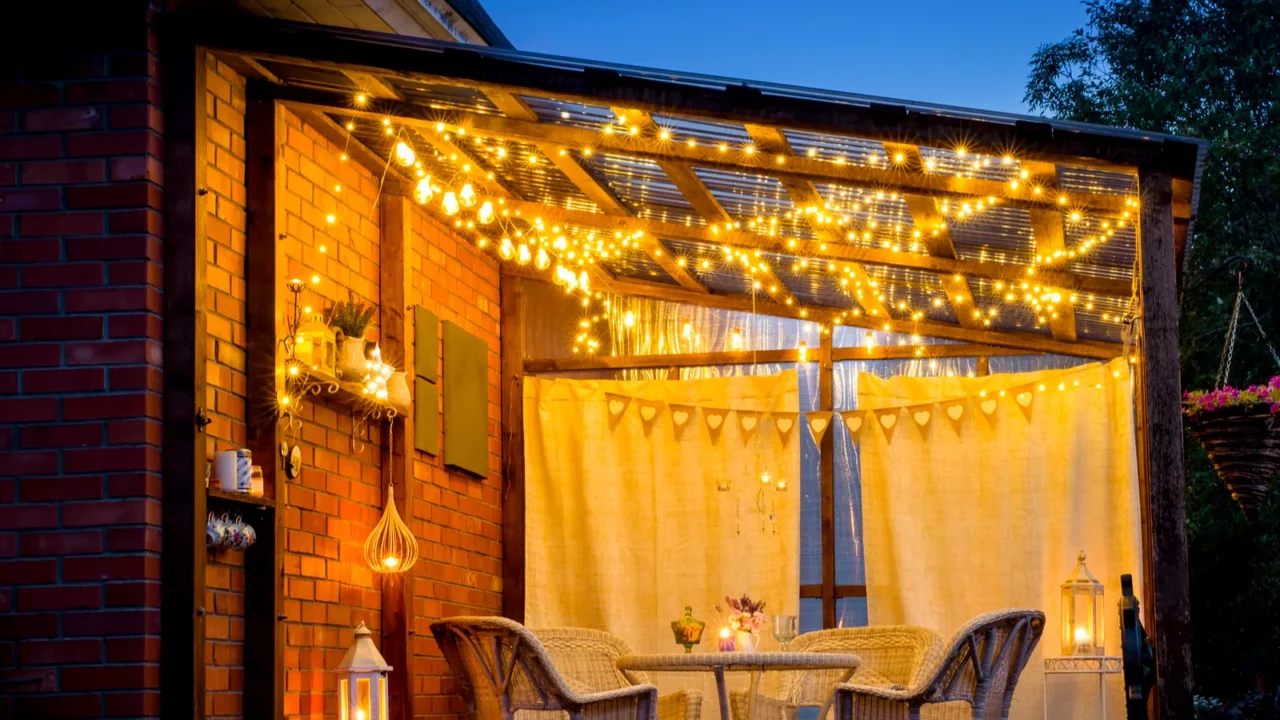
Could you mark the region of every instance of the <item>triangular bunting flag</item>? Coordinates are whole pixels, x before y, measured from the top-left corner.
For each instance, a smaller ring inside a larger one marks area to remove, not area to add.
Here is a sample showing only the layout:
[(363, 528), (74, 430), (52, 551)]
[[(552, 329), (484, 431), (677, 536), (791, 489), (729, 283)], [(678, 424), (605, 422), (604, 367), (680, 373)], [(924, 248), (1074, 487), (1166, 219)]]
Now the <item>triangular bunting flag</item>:
[(933, 409), (929, 406), (919, 406), (908, 408), (908, 413), (920, 431), (923, 437), (927, 438), (931, 420), (933, 419)]
[(780, 437), (784, 447), (788, 444), (792, 432), (796, 425), (798, 417), (798, 413), (790, 412), (771, 412), (773, 418), (775, 427)]
[(829, 428), (831, 419), (834, 413), (830, 411), (815, 411), (806, 413), (806, 419), (812, 436), (816, 444), (820, 445), (824, 435)]
[(966, 404), (962, 401), (946, 404), (943, 409), (944, 414), (950, 419), (957, 433), (961, 433), (962, 419), (966, 409)]
[(750, 442), (759, 429), (761, 413), (753, 411), (745, 411), (739, 410), (737, 413), (738, 420), (742, 431), (742, 435), (744, 443)]
[(993, 424), (996, 420), (996, 411), (998, 408), (999, 401), (997, 397), (984, 394), (980, 394), (977, 402), (978, 408), (983, 415)]
[(861, 430), (864, 424), (864, 414), (860, 411), (845, 411), (840, 414), (851, 437), (856, 441)]
[(890, 408), (874, 412), (877, 423), (883, 430), (887, 442), (891, 442), (899, 420), (900, 408)]
[(606, 401), (606, 406), (609, 416), (609, 425), (611, 430), (616, 429), (632, 399), (631, 397), (610, 393), (605, 393)]
[(710, 434), (712, 442), (718, 442), (720, 435), (723, 430), (728, 411), (724, 409), (714, 408), (702, 408), (703, 417)]
[(639, 408), (639, 412), (644, 428), (646, 435), (650, 432), (653, 426), (653, 422), (661, 411), (664, 403), (660, 401), (645, 400), (637, 399), (636, 401)]
[[(1012, 391), (1013, 397), (1015, 403), (1023, 413), (1028, 421), (1030, 421), (1032, 409), (1035, 398), (1035, 386), (1029, 386), (1024, 388), (1019, 388)], [(1043, 390), (1044, 386), (1040, 384), (1039, 389)]]
[(605, 393), (607, 407), (610, 417), (616, 419), (625, 411), (631, 401), (631, 397), (610, 393)]
[(673, 424), (674, 434), (677, 438), (681, 436), (686, 428), (693, 424), (692, 420), (696, 410), (695, 406), (670, 404), (669, 406), (671, 420)]

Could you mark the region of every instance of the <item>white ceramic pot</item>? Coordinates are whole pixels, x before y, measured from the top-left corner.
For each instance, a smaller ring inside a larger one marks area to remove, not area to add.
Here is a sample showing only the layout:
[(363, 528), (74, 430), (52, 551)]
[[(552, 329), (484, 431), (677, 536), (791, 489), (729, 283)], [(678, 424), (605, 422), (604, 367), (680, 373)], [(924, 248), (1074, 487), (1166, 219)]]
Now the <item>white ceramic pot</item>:
[(366, 364), (365, 349), (366, 343), (364, 338), (355, 338), (347, 337), (342, 340), (338, 361), (338, 369), (342, 380), (349, 382), (361, 382), (364, 378), (367, 371)]
[(390, 406), (400, 413), (408, 413), (412, 405), (412, 400), (405, 371), (396, 371), (387, 379), (387, 401)]
[(751, 653), (756, 652), (761, 638), (756, 633), (741, 631), (736, 632), (736, 648), (738, 652), (744, 652)]

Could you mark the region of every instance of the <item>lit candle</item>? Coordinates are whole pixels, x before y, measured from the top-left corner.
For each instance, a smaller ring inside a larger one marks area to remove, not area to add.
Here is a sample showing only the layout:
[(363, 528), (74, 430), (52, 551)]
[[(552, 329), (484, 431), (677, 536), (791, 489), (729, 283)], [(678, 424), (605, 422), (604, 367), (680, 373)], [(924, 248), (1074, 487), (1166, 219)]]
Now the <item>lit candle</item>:
[(1079, 626), (1075, 629), (1074, 636), (1077, 652), (1082, 654), (1092, 652), (1092, 643), (1087, 629), (1083, 626)]
[(718, 648), (720, 652), (736, 652), (736, 646), (735, 641), (728, 627), (724, 627), (720, 630)]

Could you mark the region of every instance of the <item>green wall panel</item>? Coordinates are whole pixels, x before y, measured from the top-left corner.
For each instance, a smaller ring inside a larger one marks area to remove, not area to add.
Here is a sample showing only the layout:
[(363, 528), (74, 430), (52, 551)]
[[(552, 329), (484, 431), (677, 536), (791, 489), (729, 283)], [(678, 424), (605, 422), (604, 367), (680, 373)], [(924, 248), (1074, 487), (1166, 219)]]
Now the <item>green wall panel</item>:
[(414, 441), (416, 449), (432, 455), (439, 455), (440, 416), (439, 399), (439, 386), (420, 378), (415, 378), (415, 406)]
[(444, 457), (445, 464), (483, 477), (488, 475), (488, 346), (483, 340), (469, 333), (456, 324), (446, 321), (443, 325)]
[(435, 313), (421, 306), (414, 306), (415, 356), (415, 375), (435, 384), (438, 380), (439, 352), (439, 339), (438, 318)]

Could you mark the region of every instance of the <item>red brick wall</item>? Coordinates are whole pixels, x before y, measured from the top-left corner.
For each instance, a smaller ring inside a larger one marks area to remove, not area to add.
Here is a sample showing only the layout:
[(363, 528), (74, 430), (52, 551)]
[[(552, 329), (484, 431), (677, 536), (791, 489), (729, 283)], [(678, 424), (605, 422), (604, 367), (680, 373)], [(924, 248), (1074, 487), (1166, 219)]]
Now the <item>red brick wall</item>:
[(52, 672), (53, 690), (0, 695), (0, 717), (154, 717), (158, 713), (160, 558), (162, 211), (162, 125), (155, 44), (148, 38), (144, 5), (121, 5), (117, 21), (137, 30), (110, 34), (119, 51), (74, 56), (30, 55), (26, 67), (6, 66), (0, 77), (0, 675)]
[[(380, 594), (378, 580), (363, 560), (363, 542), (381, 515), (381, 491), (378, 427), (366, 425), (360, 437), (350, 409), (324, 399), (323, 393), (305, 402), (295, 439), (302, 447), (303, 469), (298, 479), (287, 481), (284, 522), (286, 543), (285, 576), (286, 651), (285, 710), (287, 718), (337, 717), (336, 676), (331, 672), (352, 642), (352, 628), (363, 620), (376, 635), (380, 626)], [(355, 163), (341, 161), (342, 151), (286, 110), (281, 131), (284, 183), (277, 210), (288, 236), (282, 240), (286, 278), (306, 278), (309, 286), (301, 301), (317, 311), (335, 301), (348, 299), (348, 289), (364, 302), (379, 303), (380, 218), (376, 206), (379, 176)], [(366, 337), (376, 341), (378, 315)], [(286, 303), (290, 294), (281, 286), (277, 302)], [(314, 274), (321, 278), (318, 284), (309, 283)]]
[(464, 711), (448, 668), (430, 632), (430, 623), (440, 618), (457, 615), (500, 614), (502, 605), (500, 408), (499, 275), (497, 259), (477, 249), (419, 208), (414, 208), (407, 261), (411, 274), (410, 305), (421, 304), (436, 313), (442, 321), (452, 321), (489, 343), (489, 476), (482, 480), (445, 468), (441, 459), (417, 452), (413, 470), (413, 505), (411, 527), (420, 542), (421, 559), (413, 570), (412, 687), (414, 716), (460, 716)]
[[(246, 396), (245, 253), (246, 233), (245, 136), (246, 80), (212, 54), (206, 55), (206, 130), (207, 238), (206, 278), (207, 286), (206, 396), (205, 405), (212, 422), (206, 429), (207, 457), (212, 459), (215, 451), (244, 447), (246, 439)], [(244, 682), (243, 657), (245, 591), (244, 550), (208, 550), (206, 559), (205, 628), (206, 697), (205, 712), (210, 720), (241, 717)], [(252, 524), (256, 516), (244, 519)]]

